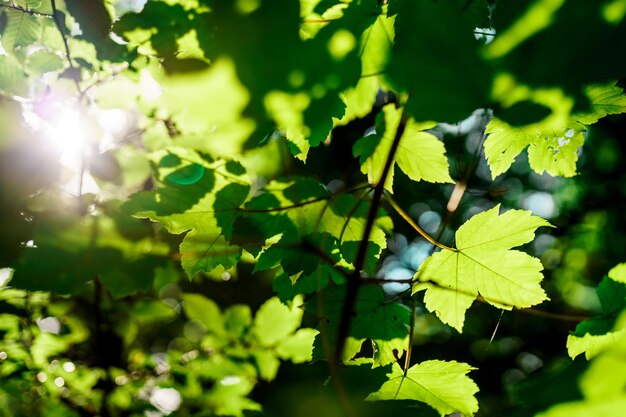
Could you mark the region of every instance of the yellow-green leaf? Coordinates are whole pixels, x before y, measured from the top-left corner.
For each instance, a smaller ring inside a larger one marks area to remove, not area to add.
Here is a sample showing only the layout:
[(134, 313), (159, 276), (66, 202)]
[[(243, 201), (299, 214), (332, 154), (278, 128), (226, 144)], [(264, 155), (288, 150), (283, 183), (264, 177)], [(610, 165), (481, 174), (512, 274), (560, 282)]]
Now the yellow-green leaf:
[(413, 400), (423, 402), (434, 408), (442, 416), (452, 413), (458, 412), (466, 416), (472, 415), (478, 411), (478, 403), (475, 397), (478, 387), (466, 374), (475, 368), (467, 364), (453, 361), (448, 362), (436, 360), (431, 360), (412, 366), (405, 376), (403, 370), (397, 363), (392, 366), (392, 372), (387, 375), (388, 379), (378, 391), (369, 395), (366, 400)]
[(615, 281), (620, 282), (626, 284), (626, 263), (621, 263), (616, 266), (609, 271), (608, 276)]
[(457, 250), (446, 249), (434, 254), (424, 262), (415, 276), (414, 292), (426, 289), (424, 300), (429, 311), (435, 312), (442, 321), (461, 331), (463, 326), (466, 311), (480, 294), (491, 305), (505, 309), (529, 307), (548, 299), (540, 284), (543, 278), (541, 261), (527, 254), (509, 249), (529, 242), (533, 239), (535, 230), (542, 226), (551, 226), (548, 222), (523, 210), (511, 210), (499, 216), (499, 205), (473, 217), (460, 227), (456, 234)]
[[(434, 122), (418, 123), (410, 119), (406, 125), (405, 129), (394, 157), (394, 161), (407, 176), (415, 181), (425, 181), (435, 183), (454, 183), (449, 174), (449, 167), (443, 143), (433, 135), (424, 131), (435, 126)], [(361, 169), (363, 173), (367, 174), (370, 183), (375, 184), (380, 181), (385, 164), (401, 122), (402, 110), (397, 108), (393, 105), (388, 105), (383, 108), (385, 129), (384, 133), (377, 144), (371, 143), (368, 148), (359, 147), (359, 142), (355, 146), (355, 152), (361, 156), (362, 164)], [(392, 191), (393, 179), (393, 165), (385, 182), (385, 189)], [(371, 141), (367, 137), (360, 141)], [(370, 149), (373, 145), (376, 149)], [(367, 159), (363, 160), (366, 155)]]
[(539, 174), (546, 172), (553, 176), (559, 176), (570, 177), (576, 175), (576, 164), (578, 157), (578, 148), (584, 144), (584, 136), (582, 132), (565, 128), (557, 130), (544, 131), (538, 124), (519, 127), (513, 127), (501, 120), (495, 118), (488, 124), (485, 132), (488, 136), (484, 144), (486, 158), (489, 164), (493, 179), (508, 170), (517, 156), (528, 146), (530, 167)]
[(559, 404), (542, 413), (536, 415), (536, 417), (622, 417), (626, 417), (626, 396), (612, 400), (591, 402), (585, 401), (572, 402)]
[(275, 345), (295, 331), (299, 327), (302, 317), (302, 309), (300, 308), (301, 298), (297, 298), (290, 308), (282, 303), (275, 296), (263, 304), (260, 308), (255, 317), (253, 327), (253, 331), (262, 346), (271, 346)]

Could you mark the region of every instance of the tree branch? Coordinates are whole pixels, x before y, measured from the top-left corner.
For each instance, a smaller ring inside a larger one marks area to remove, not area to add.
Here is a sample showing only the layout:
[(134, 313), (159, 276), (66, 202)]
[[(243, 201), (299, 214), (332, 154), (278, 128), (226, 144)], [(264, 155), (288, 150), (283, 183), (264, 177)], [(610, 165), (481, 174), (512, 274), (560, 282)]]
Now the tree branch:
[(44, 13), (29, 9), (24, 8), (15, 4), (5, 3), (1, 3), (0, 6), (6, 8), (14, 10), (34, 16), (40, 17), (53, 18), (53, 14)]
[[(68, 40), (65, 33), (64, 24), (60, 21), (59, 14), (56, 4), (56, 0), (50, 0), (51, 2), (52, 13), (51, 17), (52, 17), (57, 28), (62, 38), (66, 53), (68, 62), (70, 69), (74, 70), (78, 69), (74, 65), (72, 61)], [(82, 94), (78, 81), (74, 78), (72, 78), (76, 87), (78, 92)]]
[(337, 339), (333, 360), (337, 362), (341, 359), (346, 339), (349, 333), (351, 318), (353, 314), (358, 290), (361, 282), (360, 275), (365, 263), (367, 252), (369, 245), (369, 238), (373, 229), (381, 202), (385, 183), (394, 161), (395, 155), (406, 127), (407, 117), (404, 109), (403, 109), (400, 122), (388, 154), (382, 173), (381, 177), (375, 187), (367, 216), (362, 239), (361, 240), (355, 257), (354, 266), (354, 270), (347, 283), (346, 294), (343, 305), (339, 323)]

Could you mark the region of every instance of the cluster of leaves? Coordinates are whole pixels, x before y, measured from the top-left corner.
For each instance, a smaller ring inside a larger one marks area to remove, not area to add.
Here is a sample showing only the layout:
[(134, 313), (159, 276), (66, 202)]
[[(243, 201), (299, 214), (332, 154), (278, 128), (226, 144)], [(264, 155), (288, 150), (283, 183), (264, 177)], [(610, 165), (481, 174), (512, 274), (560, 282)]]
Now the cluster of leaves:
[[(513, 172), (527, 147), (529, 167), (537, 174), (572, 177), (591, 127), (607, 116), (626, 112), (626, 99), (620, 83), (626, 73), (626, 6), (623, 0), (579, 3), (560, 1), (350, 1), (173, 0), (161, 1), (0, 0), (0, 279), (0, 402), (10, 415), (169, 415), (249, 415), (266, 412), (256, 390), (278, 377), (281, 363), (324, 362), (346, 416), (353, 414), (354, 401), (426, 403), (431, 413), (472, 415), (479, 412), (478, 385), (467, 375), (475, 366), (445, 357), (412, 357), (421, 306), (461, 334), (475, 299), (502, 310), (525, 309), (546, 301), (552, 288), (542, 288), (544, 260), (516, 248), (533, 242), (538, 228), (553, 224), (513, 204), (499, 205), (492, 199), (459, 220), (461, 202), (484, 151), (488, 181)], [(567, 341), (568, 353), (594, 359), (579, 381), (583, 400), (532, 410), (543, 416), (588, 415), (626, 409), (623, 386), (623, 311), (626, 300), (624, 264), (618, 265), (597, 287), (600, 315), (580, 322)], [(392, 244), (405, 224), (433, 247), (403, 282), (411, 288), (396, 293), (380, 285)], [(402, 207), (417, 188), (448, 198), (444, 223), (427, 232)], [(485, 120), (466, 132), (479, 134), (470, 159), (461, 157), (445, 131), (479, 109)], [(344, 375), (363, 373), (377, 383), (346, 389)], [(594, 61), (572, 72), (570, 63)], [(596, 46), (613, 44), (610, 55)], [(575, 47), (562, 47), (573, 39), (582, 39)]]

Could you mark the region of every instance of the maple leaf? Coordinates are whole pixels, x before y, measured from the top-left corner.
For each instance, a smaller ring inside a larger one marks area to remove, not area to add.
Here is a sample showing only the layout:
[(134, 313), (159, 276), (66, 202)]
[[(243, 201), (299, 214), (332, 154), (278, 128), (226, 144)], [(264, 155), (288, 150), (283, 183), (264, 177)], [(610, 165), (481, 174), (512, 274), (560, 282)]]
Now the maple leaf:
[(530, 307), (547, 299), (546, 294), (539, 284), (543, 277), (541, 272), (543, 268), (539, 260), (525, 253), (509, 249), (532, 241), (536, 228), (543, 226), (551, 226), (549, 222), (524, 210), (511, 210), (499, 215), (499, 204), (491, 209), (476, 215), (461, 226), (456, 233), (456, 250), (445, 249), (433, 255), (424, 262), (416, 274), (413, 293), (426, 288), (424, 300), (429, 311), (435, 312), (441, 320), (461, 332), (467, 310), (479, 295), (493, 306), (506, 309)]
[(477, 385), (466, 374), (474, 368), (467, 364), (454, 361), (431, 360), (417, 364), (408, 369), (406, 375), (397, 363), (393, 364), (391, 373), (387, 375), (388, 379), (378, 391), (369, 395), (365, 400), (415, 400), (423, 402), (431, 406), (442, 416), (458, 411), (464, 415), (472, 415), (478, 411), (478, 403), (474, 395), (478, 390)]

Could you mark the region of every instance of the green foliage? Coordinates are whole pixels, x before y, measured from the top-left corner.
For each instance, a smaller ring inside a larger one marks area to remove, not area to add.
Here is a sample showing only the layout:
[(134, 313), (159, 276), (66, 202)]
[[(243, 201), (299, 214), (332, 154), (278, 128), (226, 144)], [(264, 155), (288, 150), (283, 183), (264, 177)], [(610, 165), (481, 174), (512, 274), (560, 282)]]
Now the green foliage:
[[(106, 1), (0, 0), (0, 416), (226, 416), (314, 415), (322, 402), (328, 416), (423, 415), (621, 415), (624, 406), (624, 310), (626, 306), (624, 247), (622, 144), (618, 139), (625, 126), (626, 8), (623, 1), (466, 1), (190, 0)], [(498, 307), (503, 312), (477, 306), (467, 314), (474, 301)]]

